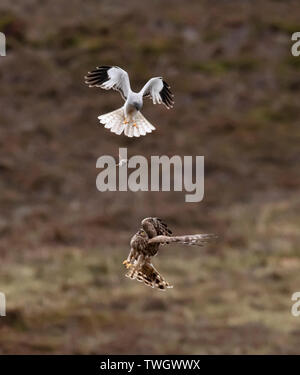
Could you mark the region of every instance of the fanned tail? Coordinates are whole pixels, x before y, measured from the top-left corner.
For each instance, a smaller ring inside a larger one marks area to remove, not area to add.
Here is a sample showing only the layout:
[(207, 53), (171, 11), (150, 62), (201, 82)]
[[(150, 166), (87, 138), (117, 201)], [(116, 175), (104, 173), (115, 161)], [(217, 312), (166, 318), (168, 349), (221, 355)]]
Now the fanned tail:
[(168, 283), (164, 278), (155, 268), (151, 262), (145, 262), (145, 263), (141, 265), (141, 266), (134, 275), (131, 275), (130, 270), (126, 275), (126, 276), (141, 282), (153, 288), (156, 288), (160, 290), (165, 290), (169, 288), (173, 288), (173, 286)]
[(119, 109), (113, 111), (102, 115), (98, 116), (98, 118), (101, 124), (103, 124), (105, 128), (110, 129), (110, 131), (118, 135), (122, 134), (124, 130), (126, 125), (124, 122), (124, 115), (123, 108), (119, 108)]
[(128, 137), (138, 137), (146, 135), (147, 133), (151, 133), (156, 128), (139, 112), (132, 116), (130, 123), (125, 123), (124, 110), (122, 107), (116, 110), (97, 117), (102, 125), (103, 124), (106, 129), (110, 129), (110, 131), (118, 135), (122, 135), (122, 131)]

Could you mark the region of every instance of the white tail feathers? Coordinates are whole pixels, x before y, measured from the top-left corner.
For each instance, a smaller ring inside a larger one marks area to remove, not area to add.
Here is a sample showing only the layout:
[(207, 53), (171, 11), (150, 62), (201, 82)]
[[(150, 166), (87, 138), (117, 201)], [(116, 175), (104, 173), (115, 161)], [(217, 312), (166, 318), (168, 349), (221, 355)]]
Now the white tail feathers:
[(103, 124), (105, 128), (110, 129), (110, 131), (118, 135), (121, 135), (123, 131), (126, 136), (131, 137), (138, 137), (146, 135), (147, 133), (151, 133), (155, 128), (139, 111), (131, 117), (129, 123), (125, 123), (124, 110), (123, 108), (120, 108), (104, 115), (98, 116), (99, 121)]

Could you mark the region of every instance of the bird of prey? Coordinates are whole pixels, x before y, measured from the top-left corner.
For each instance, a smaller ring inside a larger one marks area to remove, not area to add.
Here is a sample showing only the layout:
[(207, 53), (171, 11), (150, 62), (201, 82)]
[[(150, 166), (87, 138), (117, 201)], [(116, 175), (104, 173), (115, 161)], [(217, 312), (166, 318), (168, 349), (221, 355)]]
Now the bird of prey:
[(119, 91), (122, 97), (125, 101), (124, 105), (120, 108), (111, 112), (98, 116), (98, 118), (105, 128), (118, 135), (122, 134), (123, 130), (126, 136), (131, 137), (138, 137), (152, 132), (155, 128), (141, 113), (144, 97), (150, 97), (155, 105), (163, 103), (168, 109), (173, 107), (174, 102), (173, 98), (174, 96), (170, 90), (170, 86), (160, 77), (155, 77), (150, 79), (139, 92), (133, 92), (131, 89), (128, 73), (122, 69), (116, 66), (100, 66), (88, 73), (85, 77), (85, 83), (91, 87), (99, 87), (107, 90), (112, 89)]
[(191, 245), (204, 246), (207, 242), (216, 237), (214, 234), (201, 234), (178, 236), (173, 236), (171, 231), (165, 223), (161, 219), (154, 217), (150, 217), (142, 220), (141, 227), (138, 231), (132, 238), (130, 244), (131, 249), (127, 259), (123, 263), (129, 271), (126, 275), (128, 277), (140, 281), (153, 288), (157, 288), (161, 290), (165, 290), (172, 287), (156, 269), (151, 262), (151, 258), (156, 255), (162, 246), (173, 243), (177, 243), (187, 245)]

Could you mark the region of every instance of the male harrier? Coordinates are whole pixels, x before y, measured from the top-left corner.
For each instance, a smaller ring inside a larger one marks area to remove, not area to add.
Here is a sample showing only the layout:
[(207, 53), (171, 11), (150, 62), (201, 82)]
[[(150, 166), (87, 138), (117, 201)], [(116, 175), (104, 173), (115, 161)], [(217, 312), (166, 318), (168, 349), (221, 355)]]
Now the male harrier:
[(141, 113), (144, 97), (151, 97), (154, 104), (159, 104), (163, 103), (168, 109), (173, 107), (174, 102), (173, 95), (170, 90), (170, 86), (160, 77), (151, 78), (145, 85), (140, 92), (136, 93), (131, 90), (129, 78), (127, 72), (116, 66), (101, 66), (88, 73), (85, 79), (85, 83), (91, 87), (99, 87), (107, 90), (112, 89), (119, 91), (125, 103), (122, 107), (116, 110), (98, 117), (101, 123), (105, 125), (104, 127), (108, 129), (112, 132), (119, 135), (124, 131), (124, 134), (129, 137), (138, 137), (152, 132), (155, 128)]
[(126, 276), (144, 283), (149, 286), (163, 290), (172, 287), (157, 270), (156, 270), (151, 262), (151, 257), (156, 255), (161, 246), (175, 242), (182, 244), (203, 246), (210, 240), (217, 237), (212, 234), (201, 234), (178, 236), (172, 236), (172, 233), (168, 227), (161, 219), (148, 217), (142, 220), (140, 229), (132, 238), (130, 243), (131, 249), (127, 259), (123, 263), (129, 270)]

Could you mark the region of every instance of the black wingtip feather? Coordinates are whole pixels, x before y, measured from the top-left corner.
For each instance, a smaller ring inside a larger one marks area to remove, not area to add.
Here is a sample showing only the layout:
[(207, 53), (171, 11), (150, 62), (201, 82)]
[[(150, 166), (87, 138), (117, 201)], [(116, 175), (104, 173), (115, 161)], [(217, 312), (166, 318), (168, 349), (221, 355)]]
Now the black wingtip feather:
[(160, 95), (164, 104), (165, 104), (168, 109), (172, 108), (174, 104), (173, 96), (174, 98), (174, 96), (170, 89), (170, 87), (163, 79), (163, 87), (161, 91), (160, 90)]
[(89, 72), (88, 73), (84, 78), (85, 79), (85, 83), (91, 87), (95, 86), (98, 87), (108, 80), (109, 80), (108, 71), (111, 67), (109, 66), (99, 66), (101, 67), (97, 67), (96, 69)]

